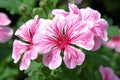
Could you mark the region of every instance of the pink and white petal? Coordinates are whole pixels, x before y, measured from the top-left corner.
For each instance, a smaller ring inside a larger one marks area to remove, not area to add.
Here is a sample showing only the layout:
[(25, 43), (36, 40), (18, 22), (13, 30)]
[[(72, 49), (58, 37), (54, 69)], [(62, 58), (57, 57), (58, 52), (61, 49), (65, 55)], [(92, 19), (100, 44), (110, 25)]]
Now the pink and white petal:
[(105, 67), (101, 66), (100, 65), (99, 70), (102, 76), (102, 80), (113, 80), (114, 76), (115, 76), (113, 70), (109, 67)]
[(10, 38), (11, 40), (11, 38), (13, 34), (13, 29), (8, 27), (0, 27), (0, 43), (4, 43), (8, 41)]
[(61, 9), (54, 9), (53, 11), (52, 9), (52, 14), (56, 16), (60, 16), (61, 15), (65, 17), (69, 14), (69, 13)]
[(16, 31), (15, 35), (22, 39), (26, 41), (31, 42), (33, 37), (35, 34), (35, 33), (39, 26), (40, 22), (40, 20), (37, 20), (38, 16), (35, 16), (35, 18), (30, 20), (25, 23)]
[(40, 21), (40, 24), (33, 37), (33, 43), (36, 44), (40, 43), (41, 39), (42, 39), (47, 36), (44, 35), (49, 35), (47, 31), (47, 29), (50, 25), (51, 20), (47, 19), (42, 19), (42, 18), (38, 21)]
[(99, 49), (102, 43), (102, 41), (100, 37), (95, 36), (94, 39), (95, 44), (93, 48), (92, 47), (92, 51), (95, 51)]
[(54, 17), (52, 21), (51, 21), (47, 27), (47, 33), (50, 33), (46, 35), (48, 35), (52, 37), (55, 36), (62, 37), (61, 31), (63, 30), (63, 26), (64, 28), (66, 21), (65, 23), (65, 18), (61, 16), (58, 16)]
[(39, 53), (44, 54), (48, 53), (52, 48), (56, 46), (55, 39), (54, 39), (51, 37), (47, 36), (47, 37), (40, 40), (39, 39), (39, 43), (37, 44), (35, 45), (37, 45), (39, 49)]
[(31, 34), (33, 34), (29, 31), (32, 31), (30, 29), (31, 25), (33, 22), (33, 20), (30, 20), (26, 22), (26, 23), (19, 27), (15, 33), (15, 35), (22, 39), (23, 40), (30, 42), (31, 42), (32, 38)]
[(10, 24), (11, 22), (11, 21), (5, 13), (1, 13), (0, 11), (0, 26), (6, 26)]
[(53, 70), (57, 68), (61, 65), (62, 59), (60, 55), (60, 50), (56, 48), (55, 48), (43, 56), (43, 61), (44, 65), (49, 67), (49, 68)]
[(99, 19), (100, 19), (101, 15), (100, 14), (97, 10), (94, 10), (89, 7), (88, 7), (84, 9), (80, 9), (81, 17), (82, 15), (82, 20), (91, 21), (95, 21)]
[(78, 14), (79, 16), (80, 12), (80, 9), (74, 4), (70, 3), (68, 4), (69, 8), (71, 14)]
[[(55, 45), (54, 41), (55, 43), (55, 39), (53, 38), (53, 34), (49, 32), (50, 31), (48, 27), (50, 27), (51, 20), (43, 20), (43, 21), (40, 25), (33, 38), (33, 43), (39, 47), (36, 48), (39, 48), (39, 53), (40, 53), (44, 54), (49, 52)], [(49, 31), (47, 31), (47, 30), (48, 30)], [(48, 33), (49, 33), (49, 34), (48, 35)]]
[[(65, 32), (69, 33), (73, 32), (72, 33), (77, 30), (77, 31), (80, 30), (85, 29), (85, 26), (82, 25), (85, 25), (81, 23), (81, 16), (75, 14), (72, 14), (68, 15), (65, 19), (66, 22), (64, 23), (66, 23), (64, 28), (65, 30)], [(81, 27), (82, 27), (82, 28), (81, 29)]]
[(113, 79), (114, 80), (120, 80), (120, 78), (115, 75)]
[(110, 48), (114, 49), (116, 46), (116, 42), (115, 42), (112, 40), (111, 40), (107, 42), (103, 42), (103, 45), (109, 48)]
[(115, 51), (119, 53), (120, 53), (120, 41), (117, 43), (116, 44)]
[(26, 52), (30, 54), (30, 59), (33, 60), (37, 58), (38, 57), (38, 53), (39, 49), (37, 46), (33, 46), (33, 44), (30, 49), (26, 51)]
[(107, 41), (108, 40), (107, 33), (108, 24), (107, 21), (104, 20), (104, 19), (100, 19), (96, 21), (93, 28), (91, 29), (93, 33), (97, 36), (99, 36), (105, 41)]
[(92, 32), (91, 31), (87, 31), (87, 32), (82, 33), (75, 36), (71, 39), (71, 43), (74, 44), (78, 45), (78, 46), (83, 48), (87, 50), (91, 50), (93, 48), (95, 44), (94, 40), (94, 36)]
[(14, 63), (17, 63), (19, 60), (21, 56), (28, 48), (28, 44), (22, 42), (18, 40), (16, 40), (13, 42), (13, 46), (12, 57), (14, 59)]
[(64, 54), (64, 58), (63, 58), (65, 63), (68, 68), (72, 69), (76, 67), (77, 65), (81, 65), (84, 61), (85, 57), (84, 53), (80, 50), (71, 46), (69, 46), (65, 48)]
[(80, 20), (82, 21), (78, 21), (78, 23), (76, 27), (76, 30), (79, 30), (80, 33), (82, 33), (86, 32), (92, 28), (94, 24), (93, 21), (88, 21)]
[(21, 61), (20, 66), (20, 70), (22, 71), (23, 70), (27, 70), (30, 65), (31, 62), (29, 52), (25, 52)]

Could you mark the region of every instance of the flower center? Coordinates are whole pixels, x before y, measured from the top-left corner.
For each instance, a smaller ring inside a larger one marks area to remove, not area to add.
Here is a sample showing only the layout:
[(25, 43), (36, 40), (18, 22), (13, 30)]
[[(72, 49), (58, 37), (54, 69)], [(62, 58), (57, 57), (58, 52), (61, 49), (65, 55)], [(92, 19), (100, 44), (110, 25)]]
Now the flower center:
[(60, 36), (57, 40), (57, 47), (58, 47), (63, 50), (64, 50), (66, 46), (70, 44), (70, 40), (68, 36), (64, 35), (60, 38)]

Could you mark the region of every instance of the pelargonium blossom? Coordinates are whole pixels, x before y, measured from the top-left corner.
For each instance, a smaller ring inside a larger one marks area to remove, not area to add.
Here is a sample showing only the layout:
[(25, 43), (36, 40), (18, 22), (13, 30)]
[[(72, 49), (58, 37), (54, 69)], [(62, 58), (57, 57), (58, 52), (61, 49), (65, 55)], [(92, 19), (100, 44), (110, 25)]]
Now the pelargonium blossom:
[[(85, 54), (79, 49), (74, 46), (72, 45), (74, 45), (78, 46), (87, 50), (91, 50), (93, 48), (94, 44), (94, 36), (90, 34), (93, 34), (88, 32), (80, 33), (80, 29), (82, 32), (82, 29), (76, 26), (80, 26), (78, 23), (77, 22), (79, 19), (78, 15), (70, 15), (65, 18), (61, 16), (57, 16), (52, 19), (54, 20), (48, 21), (48, 23), (43, 27), (39, 27), (38, 32), (36, 34), (38, 43), (40, 43), (39, 48), (40, 46), (40, 53), (44, 53), (43, 57), (43, 61), (44, 65), (49, 67), (51, 69), (55, 69), (59, 67), (61, 65), (62, 61), (62, 56), (63, 54), (63, 59), (65, 64), (69, 69), (73, 69), (74, 68), (78, 65), (81, 65), (83, 62), (85, 58)], [(81, 26), (82, 27), (84, 28), (84, 26)]]
[(102, 80), (120, 80), (119, 77), (116, 76), (113, 71), (112, 68), (108, 67), (105, 67), (101, 66), (100, 65), (99, 70), (102, 76)]
[(11, 22), (11, 21), (5, 13), (0, 13), (0, 43), (5, 43), (6, 42), (12, 37), (13, 33), (13, 29), (9, 27), (7, 27)]
[(52, 15), (53, 14), (56, 16), (61, 16), (61, 15), (65, 17), (72, 14), (79, 15), (77, 16), (81, 18), (82, 19), (77, 22), (83, 24), (85, 24), (83, 25), (87, 27), (82, 31), (89, 31), (93, 33), (92, 35), (94, 35), (94, 40), (95, 44), (92, 50), (94, 51), (95, 50), (99, 49), (102, 43), (102, 41), (107, 41), (108, 37), (107, 36), (107, 32), (108, 24), (106, 20), (102, 19), (100, 13), (96, 10), (94, 10), (89, 7), (82, 9), (84, 8), (80, 9), (74, 4), (69, 3), (69, 11), (71, 12), (67, 12), (61, 9), (55, 9), (52, 11)]
[(34, 36), (36, 32), (36, 31), (43, 20), (42, 19), (38, 19), (38, 16), (35, 16), (34, 19), (32, 19), (28, 21), (19, 28), (15, 33), (15, 35), (19, 37), (21, 40), (15, 40), (13, 43), (13, 49), (12, 58), (14, 59), (14, 63), (17, 63), (20, 59), (22, 55), (23, 55), (23, 56), (20, 63), (20, 70), (25, 70), (29, 67), (31, 60), (33, 60), (37, 58), (38, 54), (38, 50), (39, 49), (37, 45), (38, 44), (35, 44), (34, 40)]
[(109, 48), (115, 49), (116, 52), (120, 53), (120, 35), (116, 36), (112, 36), (111, 38), (112, 39), (107, 42), (104, 42), (104, 46), (105, 46)]

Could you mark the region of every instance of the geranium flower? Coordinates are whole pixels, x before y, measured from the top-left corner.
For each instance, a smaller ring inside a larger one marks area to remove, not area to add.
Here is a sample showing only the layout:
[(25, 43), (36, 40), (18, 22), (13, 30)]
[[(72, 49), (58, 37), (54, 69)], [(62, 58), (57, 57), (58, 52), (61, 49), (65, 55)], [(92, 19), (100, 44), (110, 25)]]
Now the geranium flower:
[(120, 53), (120, 36), (113, 36), (110, 38), (112, 39), (107, 42), (104, 42), (104, 45), (109, 48), (115, 49), (116, 52)]
[(99, 69), (100, 72), (102, 76), (102, 80), (120, 80), (114, 73), (112, 69), (113, 68), (100, 66)]
[(6, 42), (12, 37), (13, 33), (13, 29), (9, 27), (7, 27), (11, 22), (11, 21), (5, 13), (0, 13), (0, 43), (5, 43)]
[(31, 60), (33, 60), (37, 58), (38, 54), (38, 49), (39, 49), (37, 45), (38, 44), (35, 44), (34, 40), (34, 36), (36, 32), (36, 31), (43, 20), (41, 18), (39, 21), (38, 16), (35, 16), (34, 19), (32, 19), (28, 21), (24, 24), (16, 31), (15, 35), (19, 37), (22, 41), (18, 40), (15, 40), (13, 44), (13, 49), (12, 58), (14, 59), (14, 63), (16, 63), (21, 59), (19, 58), (23, 55), (22, 59), (21, 60), (20, 66), (20, 70), (25, 70), (29, 67)]
[(83, 25), (83, 23), (85, 27), (86, 26), (86, 28), (84, 28), (83, 32), (84, 30), (84, 32), (89, 31), (93, 33), (92, 35), (94, 35), (94, 40), (95, 44), (92, 50), (95, 51), (93, 50), (98, 50), (100, 47), (103, 40), (106, 41), (107, 41), (108, 37), (107, 36), (107, 32), (108, 24), (106, 20), (102, 19), (100, 13), (96, 10), (94, 10), (89, 7), (88, 7), (84, 9), (80, 9), (74, 4), (69, 3), (69, 11), (71, 12), (67, 12), (63, 10), (58, 9), (54, 9), (52, 12), (52, 14), (54, 14), (56, 16), (61, 16), (61, 15), (65, 17), (72, 14), (78, 15), (78, 17), (82, 18), (77, 22)]
[(94, 36), (95, 46), (93, 47), (93, 51), (96, 50), (98, 50), (99, 49), (102, 42), (103, 41), (107, 41), (108, 40), (107, 33), (108, 24), (106, 20), (100, 18), (100, 13), (99, 12), (88, 7), (85, 9), (81, 9), (80, 12), (81, 10), (82, 21), (81, 22), (85, 23), (89, 30), (93, 32)]
[[(78, 15), (70, 15), (65, 18), (61, 16), (56, 16), (55, 18), (44, 25), (44, 30), (43, 27), (39, 27), (37, 34), (36, 32), (37, 39), (39, 38), (41, 39), (37, 40), (40, 45), (40, 53), (44, 53), (43, 57), (43, 61), (44, 65), (49, 67), (51, 69), (55, 69), (61, 65), (62, 61), (62, 56), (63, 54), (63, 59), (66, 66), (71, 69), (75, 68), (77, 65), (81, 65), (83, 63), (85, 56), (83, 52), (79, 49), (74, 46), (73, 45), (73, 44), (85, 49), (90, 50), (93, 48), (94, 44), (94, 39), (93, 41), (94, 36), (90, 34), (93, 34), (89, 32), (80, 33), (80, 30), (82, 31), (83, 30), (76, 26), (80, 26), (77, 22), (79, 19), (80, 18), (76, 16)], [(82, 27), (84, 28), (85, 27), (81, 25), (81, 27)]]

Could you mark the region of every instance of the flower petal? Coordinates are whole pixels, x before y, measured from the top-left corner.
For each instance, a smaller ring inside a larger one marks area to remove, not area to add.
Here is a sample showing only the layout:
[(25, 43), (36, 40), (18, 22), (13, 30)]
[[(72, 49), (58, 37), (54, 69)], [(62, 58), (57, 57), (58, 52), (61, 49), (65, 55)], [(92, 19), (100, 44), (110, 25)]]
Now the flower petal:
[(11, 21), (5, 13), (0, 13), (0, 26), (6, 26), (10, 24), (11, 22)]
[(26, 41), (31, 42), (34, 35), (39, 26), (40, 22), (38, 19), (38, 16), (35, 16), (35, 18), (28, 21), (24, 24), (16, 31), (15, 35), (22, 39)]
[(100, 19), (98, 20), (94, 23), (94, 27), (92, 29), (93, 33), (97, 36), (99, 36), (105, 41), (107, 41), (108, 40), (107, 33), (108, 24), (107, 21), (104, 20), (104, 19)]
[(39, 50), (39, 46), (33, 45), (29, 47), (30, 49), (26, 51), (30, 56), (30, 59), (33, 60), (37, 58), (38, 56)]
[(120, 80), (120, 78), (116, 76), (114, 76), (113, 80)]
[(95, 45), (94, 40), (94, 36), (92, 32), (91, 31), (87, 31), (85, 32), (80, 34), (78, 33), (79, 34), (75, 36), (71, 39), (71, 43), (74, 44), (78, 45), (78, 46), (83, 48), (87, 50), (91, 50), (94, 46)]
[(69, 13), (61, 9), (54, 9), (53, 11), (52, 9), (52, 14), (56, 16), (60, 16), (61, 15), (65, 17), (69, 14)]
[(99, 69), (100, 72), (102, 76), (102, 80), (120, 80), (114, 73), (112, 69), (113, 68), (100, 66)]
[(111, 40), (107, 42), (103, 42), (104, 46), (114, 49), (113, 48), (117, 47), (116, 46), (116, 42), (115, 42)]
[(116, 45), (115, 50), (116, 52), (120, 53), (120, 40)]
[(49, 67), (49, 68), (53, 70), (57, 68), (61, 65), (62, 59), (60, 55), (60, 50), (59, 50), (55, 48), (55, 49), (52, 50), (48, 53), (43, 56), (43, 61), (44, 65)]
[(76, 0), (76, 3), (79, 4), (84, 0)]
[(99, 19), (100, 19), (101, 15), (100, 14), (97, 10), (94, 10), (89, 7), (88, 7), (84, 9), (80, 9), (81, 17), (82, 15), (82, 20), (89, 21), (95, 21)]
[(25, 54), (24, 54), (20, 64), (20, 70), (24, 70), (28, 69), (29, 66), (31, 61), (30, 58), (29, 52), (25, 52)]
[(111, 80), (112, 78), (113, 76), (114, 78), (114, 74), (111, 68), (100, 66), (99, 70), (102, 76), (102, 80)]
[(47, 31), (47, 27), (48, 27), (51, 21), (52, 20), (46, 19), (42, 19), (42, 18), (38, 21), (40, 21), (40, 24), (33, 37), (33, 43), (36, 44), (40, 43), (41, 42), (41, 38), (42, 40), (46, 34), (49, 35)]
[(83, 62), (85, 58), (85, 56), (83, 52), (71, 46), (69, 46), (65, 48), (64, 54), (64, 58), (63, 58), (65, 63), (68, 68), (72, 69), (76, 67), (76, 65), (81, 65)]
[(14, 63), (17, 63), (19, 60), (21, 56), (28, 48), (28, 44), (26, 44), (18, 40), (15, 40), (13, 44), (12, 59), (13, 58), (14, 59)]
[(69, 6), (70, 13), (75, 14), (79, 14), (80, 12), (80, 10), (75, 4), (69, 3), (68, 7)]
[(95, 51), (99, 49), (102, 43), (102, 41), (100, 37), (96, 37), (95, 35), (94, 40), (95, 44), (93, 48), (92, 47), (92, 51)]
[(12, 37), (13, 33), (13, 29), (8, 27), (0, 27), (0, 43), (5, 43), (6, 42)]

